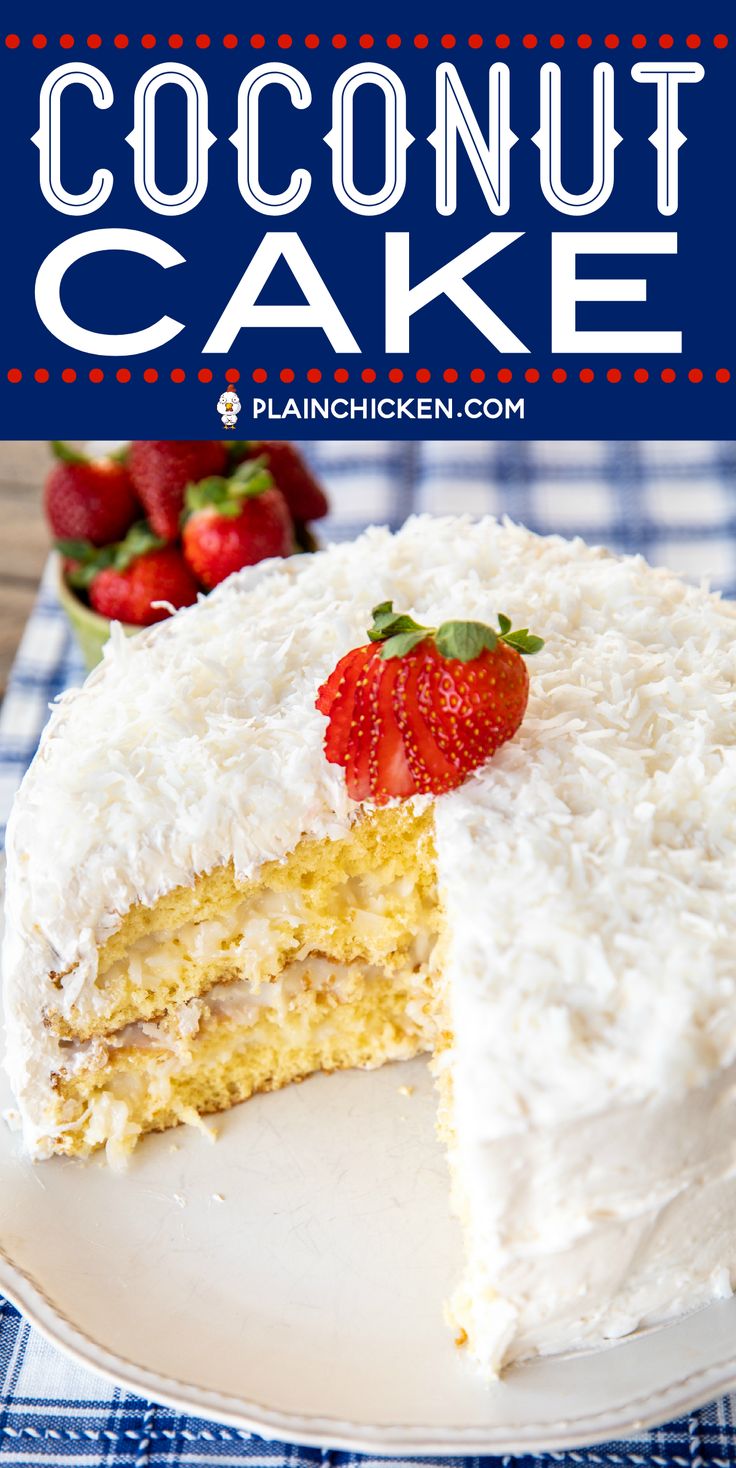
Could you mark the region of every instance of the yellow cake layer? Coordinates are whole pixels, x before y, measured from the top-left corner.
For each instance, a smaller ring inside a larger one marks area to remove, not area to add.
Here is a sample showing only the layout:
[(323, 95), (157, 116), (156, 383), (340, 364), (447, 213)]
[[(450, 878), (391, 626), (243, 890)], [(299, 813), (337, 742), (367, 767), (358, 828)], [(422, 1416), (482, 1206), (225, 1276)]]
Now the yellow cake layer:
[(251, 881), (238, 882), (231, 866), (219, 868), (164, 896), (153, 907), (135, 906), (100, 950), (94, 996), (85, 987), (75, 1003), (64, 1004), (64, 986), (74, 984), (74, 969), (50, 976), (49, 999), (44, 1011), (45, 1023), (61, 1038), (81, 1040), (112, 1033), (135, 1020), (157, 1019), (172, 1007), (206, 992), (213, 984), (245, 977), (255, 984), (271, 981), (292, 959), (316, 952), (344, 962), (358, 958), (381, 966), (387, 974), (402, 968), (416, 951), (417, 936), (434, 929), (437, 919), (432, 809), (417, 814), (408, 803), (363, 815), (345, 837), (331, 842), (305, 838), (285, 860), (265, 863)]
[(275, 1089), (316, 1072), (351, 1067), (377, 1067), (390, 1060), (409, 1058), (432, 1047), (435, 1038), (434, 993), (431, 965), (389, 977), (363, 964), (333, 965), (322, 959), (301, 961), (287, 969), (288, 983), (280, 980), (262, 989), (251, 1009), (246, 1000), (240, 1012), (228, 1012), (229, 985), (172, 1013), (161, 1025), (130, 1026), (115, 1039), (68, 1047), (69, 1065), (54, 1076), (55, 1106), (51, 1125), (64, 1128), (55, 1140), (55, 1151), (82, 1157), (104, 1143), (113, 1164), (125, 1155), (143, 1132), (167, 1128), (229, 1107), (259, 1091)]

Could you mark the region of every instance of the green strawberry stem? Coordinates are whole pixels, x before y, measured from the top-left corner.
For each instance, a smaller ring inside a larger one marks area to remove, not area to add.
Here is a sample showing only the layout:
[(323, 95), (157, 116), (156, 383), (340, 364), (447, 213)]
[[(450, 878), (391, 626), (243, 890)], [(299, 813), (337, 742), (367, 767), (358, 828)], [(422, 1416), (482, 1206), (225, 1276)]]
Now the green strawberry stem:
[(64, 558), (77, 563), (66, 571), (66, 579), (71, 586), (77, 589), (87, 589), (100, 571), (109, 568), (123, 572), (136, 560), (146, 553), (163, 547), (166, 542), (155, 534), (145, 520), (133, 525), (122, 541), (98, 547), (86, 540), (61, 539), (55, 540), (55, 547)]
[(76, 463), (79, 464), (89, 462), (88, 457), (78, 451), (73, 449), (64, 441), (50, 441), (50, 447), (55, 458), (59, 461), (72, 464)]
[(243, 441), (229, 440), (227, 444), (228, 455), (231, 465), (239, 466), (240, 463), (244, 456), (248, 454), (252, 446), (252, 441)]
[(273, 479), (266, 467), (264, 456), (241, 463), (229, 478), (218, 476), (209, 476), (198, 483), (187, 485), (185, 497), (185, 512), (187, 516), (207, 508), (212, 508), (225, 517), (235, 517), (240, 513), (246, 500), (257, 497), (273, 486)]
[(368, 631), (369, 640), (382, 643), (380, 655), (383, 659), (403, 656), (425, 640), (432, 638), (438, 651), (444, 658), (467, 662), (474, 660), (485, 650), (493, 651), (500, 641), (520, 653), (530, 655), (540, 651), (544, 645), (543, 639), (533, 635), (526, 628), (513, 631), (510, 618), (498, 612), (499, 631), (481, 622), (453, 620), (444, 622), (438, 628), (419, 625), (409, 614), (394, 613), (392, 600), (373, 607), (373, 622)]
[[(50, 441), (50, 447), (55, 458), (59, 461), (71, 464), (87, 464), (92, 462), (90, 456), (72, 448), (64, 441)], [(116, 463), (124, 464), (127, 459), (128, 449), (125, 447), (110, 453), (106, 454), (105, 458)]]

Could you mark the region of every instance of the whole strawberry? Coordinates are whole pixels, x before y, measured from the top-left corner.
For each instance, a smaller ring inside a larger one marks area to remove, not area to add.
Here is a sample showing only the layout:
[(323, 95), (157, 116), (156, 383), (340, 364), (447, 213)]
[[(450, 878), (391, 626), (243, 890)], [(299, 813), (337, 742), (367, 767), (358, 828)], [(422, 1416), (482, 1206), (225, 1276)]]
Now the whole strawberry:
[(228, 457), (227, 448), (221, 441), (133, 441), (128, 456), (129, 473), (152, 528), (159, 537), (168, 542), (178, 539), (186, 486), (212, 475), (222, 474), (227, 466)]
[(241, 445), (246, 451), (247, 460), (256, 457), (263, 458), (276, 485), (282, 492), (293, 520), (300, 524), (321, 518), (328, 513), (329, 505), (325, 493), (296, 446), (289, 441), (258, 441)]
[(125, 464), (114, 457), (90, 458), (71, 449), (63, 442), (54, 442), (51, 446), (57, 461), (47, 476), (44, 493), (45, 514), (55, 537), (86, 540), (97, 546), (120, 540), (140, 513), (140, 507)]
[(390, 601), (374, 608), (369, 643), (346, 654), (320, 689), (315, 705), (329, 720), (324, 743), (327, 760), (345, 767), (348, 793), (353, 799), (381, 805), (392, 799), (423, 793), (441, 794), (460, 785), (471, 771), (486, 762), (519, 728), (527, 706), (529, 679), (522, 655), (539, 651), (544, 643), (525, 629), (513, 632), (508, 617), (498, 614), (499, 631), (477, 622), (447, 621), (437, 628), (422, 627), (407, 615), (396, 614)]
[(97, 548), (84, 541), (59, 541), (56, 546), (67, 561), (66, 578), (71, 586), (88, 591), (90, 603), (99, 614), (111, 619), (142, 626), (165, 619), (170, 613), (168, 607), (153, 604), (166, 603), (176, 608), (194, 604), (198, 594), (197, 585), (179, 550), (166, 545), (142, 522), (132, 527), (125, 539), (118, 544)]
[(243, 463), (229, 479), (214, 477), (189, 487), (186, 496), (187, 517), (183, 531), (183, 549), (187, 563), (203, 586), (209, 590), (235, 571), (270, 557), (286, 557), (294, 551), (294, 528), (284, 496), (274, 485), (270, 475), (260, 460)]

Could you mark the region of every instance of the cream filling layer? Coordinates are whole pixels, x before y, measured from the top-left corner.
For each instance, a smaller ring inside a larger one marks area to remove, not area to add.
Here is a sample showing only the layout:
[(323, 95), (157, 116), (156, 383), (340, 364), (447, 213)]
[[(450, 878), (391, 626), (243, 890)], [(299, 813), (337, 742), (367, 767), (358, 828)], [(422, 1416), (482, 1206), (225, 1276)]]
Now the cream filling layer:
[[(83, 987), (75, 969), (59, 978), (58, 1013), (69, 1021), (74, 1010), (91, 1018), (105, 1015), (111, 994), (129, 987), (155, 995), (172, 975), (182, 980), (198, 970), (219, 970), (224, 982), (243, 974), (254, 988), (272, 981), (284, 962), (304, 961), (314, 949), (315, 928), (321, 929), (326, 944), (332, 928), (348, 922), (354, 952), (389, 954), (403, 935), (397, 925), (396, 913), (409, 899), (416, 883), (413, 872), (389, 881), (379, 872), (345, 878), (330, 894), (329, 914), (315, 913), (299, 890), (264, 890), (244, 898), (216, 917), (197, 918), (172, 928), (159, 928), (133, 941), (124, 956), (99, 973), (94, 984)], [(425, 961), (432, 941), (428, 935), (416, 937), (412, 945), (413, 962)]]
[[(252, 1032), (265, 1012), (284, 1026), (299, 1013), (307, 995), (318, 993), (330, 998), (333, 1007), (350, 1003), (363, 983), (385, 979), (385, 973), (378, 965), (336, 961), (321, 955), (308, 955), (292, 961), (275, 980), (255, 984), (246, 978), (215, 984), (202, 996), (178, 1005), (157, 1022), (140, 1021), (128, 1025), (110, 1035), (83, 1042), (60, 1041), (61, 1070), (69, 1077), (103, 1067), (114, 1054), (122, 1050), (170, 1051), (172, 1068), (182, 1048), (190, 1046), (193, 1039), (205, 1029), (222, 1023), (238, 1027), (246, 1043), (255, 1041)], [(397, 985), (410, 991), (406, 1010), (407, 1024), (425, 1036), (428, 1048), (434, 1040), (436, 1025), (428, 1005), (427, 962), (433, 948), (430, 934), (422, 934), (415, 941), (407, 968), (394, 977)], [(329, 1026), (332, 1009), (327, 1008), (323, 1023)]]
[(57, 1066), (52, 1079), (57, 1109), (51, 1132), (65, 1141), (59, 1149), (79, 1156), (102, 1144), (113, 1167), (121, 1165), (142, 1132), (183, 1122), (210, 1131), (201, 1116), (228, 1108), (259, 1090), (272, 1089), (323, 1069), (378, 1065), (432, 1049), (436, 1036), (432, 964), (418, 961), (429, 940), (418, 941), (412, 963), (400, 972), (387, 974), (379, 966), (359, 961), (337, 962), (318, 954), (292, 962), (274, 981), (254, 986), (246, 979), (215, 985), (203, 996), (173, 1007), (161, 1020), (130, 1023), (109, 1036), (57, 1044)]

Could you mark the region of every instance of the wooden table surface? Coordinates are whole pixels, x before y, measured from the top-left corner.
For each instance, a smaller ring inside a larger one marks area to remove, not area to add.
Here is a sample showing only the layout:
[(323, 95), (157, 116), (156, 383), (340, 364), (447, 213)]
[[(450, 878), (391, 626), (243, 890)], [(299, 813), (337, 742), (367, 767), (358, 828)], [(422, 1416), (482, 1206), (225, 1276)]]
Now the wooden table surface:
[(50, 537), (43, 518), (41, 503), (43, 481), (50, 462), (50, 454), (46, 441), (0, 441), (0, 699), (4, 693), (12, 660), (35, 596), (43, 566), (49, 550)]

